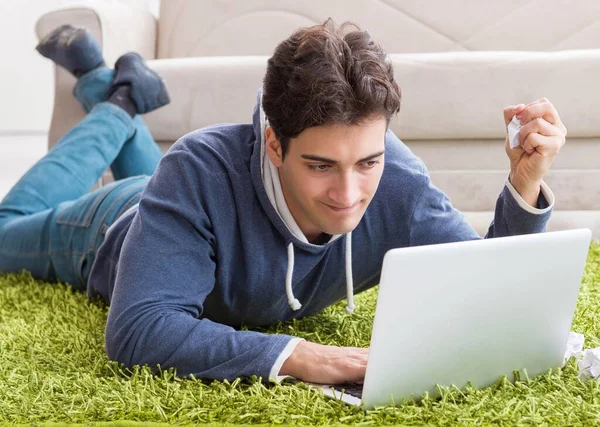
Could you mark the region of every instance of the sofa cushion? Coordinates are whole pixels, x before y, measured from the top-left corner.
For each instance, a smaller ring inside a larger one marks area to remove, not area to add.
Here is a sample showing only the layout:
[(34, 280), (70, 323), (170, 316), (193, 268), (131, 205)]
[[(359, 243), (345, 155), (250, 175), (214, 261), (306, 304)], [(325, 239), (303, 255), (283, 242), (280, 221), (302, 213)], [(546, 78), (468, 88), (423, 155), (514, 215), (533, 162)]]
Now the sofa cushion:
[(270, 55), (278, 42), (286, 38), (296, 28), (319, 24), (330, 16), (340, 23), (346, 20), (354, 21), (370, 31), (387, 52), (392, 53), (492, 50), (536, 50), (543, 51), (600, 47), (600, 4), (595, 0), (578, 0), (575, 4), (562, 0), (449, 1), (445, 0), (299, 0), (169, 0), (161, 2), (158, 44), (158, 58), (224, 55)]
[[(447, 140), (451, 145), (453, 140), (486, 139), (503, 139), (506, 132), (503, 119), (503, 108), (508, 105), (532, 101), (545, 95), (554, 103), (568, 129), (569, 138), (598, 138), (600, 134), (600, 97), (589, 95), (600, 91), (600, 49), (555, 52), (462, 52), (431, 54), (392, 54), (396, 77), (403, 93), (403, 102), (399, 116), (392, 121), (391, 128), (403, 140)], [(261, 85), (266, 66), (267, 57), (213, 57), (159, 60), (150, 61), (151, 66), (166, 79), (173, 103), (148, 115), (147, 121), (156, 139), (163, 141), (172, 141), (184, 134), (198, 128), (221, 122), (248, 122), (256, 100), (256, 92)]]

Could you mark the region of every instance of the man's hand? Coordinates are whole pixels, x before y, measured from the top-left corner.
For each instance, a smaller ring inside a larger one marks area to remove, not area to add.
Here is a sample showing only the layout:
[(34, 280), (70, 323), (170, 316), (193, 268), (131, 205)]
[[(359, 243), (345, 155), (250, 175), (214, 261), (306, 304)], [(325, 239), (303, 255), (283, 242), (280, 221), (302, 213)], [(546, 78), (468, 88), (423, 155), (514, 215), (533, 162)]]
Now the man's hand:
[(290, 375), (298, 379), (309, 382), (325, 384), (338, 384), (348, 382), (363, 382), (365, 375), (369, 348), (341, 347), (329, 346), (303, 341), (298, 344), (293, 352), (283, 365), (280, 371), (279, 375)]
[(550, 167), (566, 140), (567, 131), (552, 103), (547, 98), (541, 98), (527, 105), (520, 104), (516, 106), (509, 106), (504, 109), (504, 117), (506, 126), (516, 114), (522, 125), (519, 134), (520, 146), (511, 149), (507, 136), (505, 144), (505, 149), (510, 161), (510, 182), (526, 203), (536, 208), (542, 179)]

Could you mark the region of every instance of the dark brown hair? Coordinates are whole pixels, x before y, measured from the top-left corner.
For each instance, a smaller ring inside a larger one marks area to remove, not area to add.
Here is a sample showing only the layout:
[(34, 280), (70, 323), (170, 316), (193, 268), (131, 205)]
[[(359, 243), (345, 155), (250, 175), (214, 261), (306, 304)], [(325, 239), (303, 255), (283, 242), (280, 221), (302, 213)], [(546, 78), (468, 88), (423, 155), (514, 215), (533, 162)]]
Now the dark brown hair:
[(290, 139), (296, 137), (307, 128), (330, 124), (356, 125), (376, 117), (385, 117), (387, 121), (400, 109), (401, 97), (400, 90), (395, 80), (391, 62), (379, 45), (373, 41), (369, 33), (358, 28), (355, 24), (345, 23), (338, 28), (329, 18), (324, 24), (298, 30), (278, 45), (268, 63), (263, 85), (262, 105), (270, 124), (273, 128), (285, 155)]

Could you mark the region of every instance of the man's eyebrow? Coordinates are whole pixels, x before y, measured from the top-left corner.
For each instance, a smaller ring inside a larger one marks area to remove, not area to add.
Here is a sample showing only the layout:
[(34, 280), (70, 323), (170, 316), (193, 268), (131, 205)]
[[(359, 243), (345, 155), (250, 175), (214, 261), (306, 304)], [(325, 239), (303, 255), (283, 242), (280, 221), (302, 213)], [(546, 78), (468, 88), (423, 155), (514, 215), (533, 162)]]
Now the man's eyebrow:
[[(315, 155), (306, 154), (302, 154), (301, 157), (305, 159), (321, 162), (331, 164), (335, 164), (338, 162), (335, 160), (327, 158)], [(380, 156), (384, 154), (384, 150), (379, 152), (375, 153), (364, 158), (357, 161), (359, 162), (356, 163), (359, 163), (371, 160)]]
[(359, 160), (358, 163), (365, 162), (376, 158), (384, 154), (385, 151), (383, 149), (382, 151), (375, 153), (364, 158)]

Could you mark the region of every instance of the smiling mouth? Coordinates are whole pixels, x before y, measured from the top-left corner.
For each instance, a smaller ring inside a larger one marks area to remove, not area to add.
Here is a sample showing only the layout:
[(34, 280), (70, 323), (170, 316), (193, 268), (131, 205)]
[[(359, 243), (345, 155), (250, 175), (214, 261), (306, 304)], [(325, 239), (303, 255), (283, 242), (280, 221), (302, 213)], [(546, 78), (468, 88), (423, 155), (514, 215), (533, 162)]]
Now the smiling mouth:
[(359, 204), (358, 202), (348, 207), (337, 207), (324, 203), (325, 205), (335, 212), (346, 213), (352, 212), (358, 205)]

